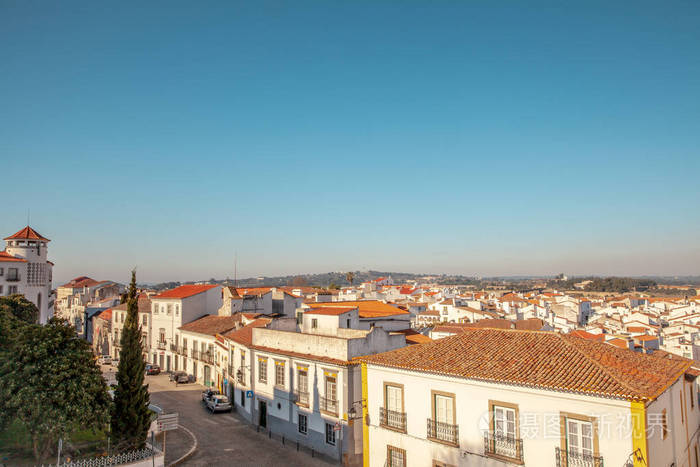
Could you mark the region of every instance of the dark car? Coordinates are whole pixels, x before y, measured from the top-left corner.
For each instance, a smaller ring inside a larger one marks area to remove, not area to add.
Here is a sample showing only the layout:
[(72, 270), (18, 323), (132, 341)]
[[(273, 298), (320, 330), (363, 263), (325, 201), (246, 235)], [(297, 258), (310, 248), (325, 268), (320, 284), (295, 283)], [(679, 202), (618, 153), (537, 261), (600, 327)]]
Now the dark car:
[(188, 383), (190, 380), (189, 375), (184, 371), (176, 371), (172, 373), (171, 373), (169, 378), (171, 382), (182, 383)]
[(221, 394), (218, 390), (210, 388), (202, 392), (202, 401), (206, 403), (213, 397), (213, 396)]
[(161, 371), (159, 366), (154, 364), (147, 364), (145, 368), (145, 371), (147, 375), (156, 375), (160, 374)]

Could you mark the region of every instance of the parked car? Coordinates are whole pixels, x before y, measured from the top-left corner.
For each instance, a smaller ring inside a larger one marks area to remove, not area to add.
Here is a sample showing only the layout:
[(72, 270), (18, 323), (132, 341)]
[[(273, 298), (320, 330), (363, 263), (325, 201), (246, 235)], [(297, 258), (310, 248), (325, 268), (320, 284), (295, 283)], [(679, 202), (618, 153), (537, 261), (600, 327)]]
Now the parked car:
[(158, 375), (161, 371), (159, 366), (154, 364), (147, 364), (145, 370), (147, 375)]
[(175, 371), (170, 374), (169, 380), (173, 382), (180, 383), (188, 383), (190, 379), (188, 375), (185, 371)]
[(108, 355), (103, 355), (98, 358), (98, 364), (103, 365), (108, 365), (112, 363), (112, 360), (110, 356)]
[(119, 362), (119, 359), (112, 359), (111, 361), (111, 365), (115, 367), (118, 366)]
[(206, 403), (210, 400), (213, 396), (220, 395), (219, 391), (215, 389), (208, 388), (208, 389), (202, 392), (202, 401)]
[(232, 412), (232, 406), (227, 396), (220, 394), (216, 394), (211, 396), (206, 402), (206, 406), (212, 413), (219, 412)]

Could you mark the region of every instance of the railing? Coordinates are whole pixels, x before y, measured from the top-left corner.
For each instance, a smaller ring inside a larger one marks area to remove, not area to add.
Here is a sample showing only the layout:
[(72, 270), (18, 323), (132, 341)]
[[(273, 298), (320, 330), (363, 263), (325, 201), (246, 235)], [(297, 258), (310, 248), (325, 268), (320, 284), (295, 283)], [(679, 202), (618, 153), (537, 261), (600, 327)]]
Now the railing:
[(319, 400), (320, 404), (319, 405), (320, 410), (336, 416), (338, 415), (338, 399), (331, 399), (324, 397), (320, 397)]
[(170, 347), (170, 351), (173, 352), (177, 352), (178, 346), (176, 344), (172, 344), (171, 342)]
[(157, 344), (157, 348), (161, 350), (165, 350), (166, 348), (166, 342), (158, 342)]
[(200, 352), (198, 350), (192, 349), (191, 352), (191, 358), (199, 360), (200, 356)]
[(523, 463), (523, 443), (522, 439), (511, 438), (500, 434), (484, 433), (484, 448), (485, 454), (513, 459)]
[(295, 403), (299, 404), (297, 405), (309, 406), (309, 393), (305, 391), (298, 391), (298, 390), (294, 392)]
[(401, 412), (389, 410), (383, 407), (380, 407), (380, 426), (387, 428), (398, 430), (404, 432), (406, 431), (406, 412)]
[(559, 448), (555, 448), (556, 462), (557, 467), (604, 467), (603, 456), (595, 456), (571, 449), (567, 451)]
[[(144, 449), (117, 454), (110, 456), (98, 457), (78, 460), (70, 462), (65, 462), (59, 465), (63, 467), (99, 467), (119, 465), (134, 463), (136, 461), (147, 459), (160, 454), (160, 453), (149, 448), (144, 448)], [(49, 463), (49, 467), (53, 466)]]
[(7, 276), (6, 279), (7, 282), (18, 282), (21, 280), (21, 276), (19, 275), (16, 275), (12, 276)]
[(455, 425), (437, 421), (432, 419), (427, 419), (427, 438), (431, 440), (455, 446), (459, 446), (458, 425)]
[(200, 352), (200, 360), (202, 360), (202, 361), (210, 364), (214, 364), (214, 358), (213, 354), (207, 351), (208, 352)]
[(187, 347), (178, 347), (178, 353), (183, 356), (187, 356), (188, 355), (188, 351)]

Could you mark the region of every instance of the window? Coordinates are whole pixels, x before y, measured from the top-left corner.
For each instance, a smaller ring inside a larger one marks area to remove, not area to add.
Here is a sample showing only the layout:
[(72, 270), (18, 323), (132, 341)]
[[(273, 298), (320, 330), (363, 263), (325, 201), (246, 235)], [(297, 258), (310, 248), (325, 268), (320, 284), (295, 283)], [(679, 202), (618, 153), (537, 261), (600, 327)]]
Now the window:
[(159, 342), (164, 344), (165, 342), (165, 330), (164, 328), (160, 328), (159, 331)]
[(7, 279), (9, 281), (14, 281), (19, 280), (19, 277), (18, 268), (8, 268), (8, 272)]
[(302, 393), (308, 393), (308, 369), (300, 367), (298, 370), (298, 379), (297, 383), (298, 391)]
[(567, 431), (566, 436), (568, 450), (577, 454), (582, 454), (585, 456), (593, 456), (593, 424), (589, 421), (584, 421), (575, 419), (567, 418), (566, 431)]
[(406, 467), (406, 454), (405, 450), (401, 449), (391, 446), (387, 445), (387, 461), (386, 463), (387, 467)]
[(284, 387), (285, 383), (285, 362), (281, 361), (275, 361), (275, 385), (280, 387)]
[(4, 274), (4, 268), (0, 268), (0, 276), (3, 276)]
[(241, 407), (245, 407), (245, 392), (244, 390), (240, 390), (240, 403)]
[(154, 304), (153, 308), (153, 312), (154, 314), (158, 314), (158, 305), (156, 304)]
[(8, 286), (8, 295), (17, 294), (18, 289), (17, 286)]
[(522, 442), (518, 439), (519, 435), (518, 424), (518, 409), (517, 405), (498, 401), (489, 401), (490, 423), (489, 443), (487, 446), (487, 454), (492, 454), (518, 460), (522, 462)]
[(172, 304), (168, 304), (167, 307), (167, 313), (168, 317), (170, 314), (171, 316), (172, 310), (173, 305)]
[(327, 444), (334, 445), (336, 444), (335, 426), (332, 424), (326, 423), (325, 426), (325, 439)]
[(668, 433), (667, 420), (667, 415), (666, 410), (665, 408), (662, 412), (662, 429), (663, 439), (666, 439)]
[(3, 293), (3, 287), (4, 286), (0, 285), (0, 295), (4, 294)]
[(509, 407), (503, 407), (495, 405), (493, 408), (493, 429), (495, 435), (512, 439), (515, 438), (515, 427), (516, 425), (515, 410)]
[(438, 423), (454, 424), (454, 398), (455, 397), (441, 394), (434, 394), (433, 408), (434, 410), (434, 418)]
[(183, 338), (183, 351), (186, 352), (188, 347), (187, 343), (187, 339), (185, 338)]
[(298, 429), (299, 433), (303, 434), (307, 434), (308, 427), (307, 422), (307, 416), (303, 414), (299, 413), (301, 414), (298, 414)]
[(316, 329), (318, 327), (318, 323), (316, 318), (315, 318), (313, 319), (312, 320), (312, 329)]
[(262, 383), (267, 383), (267, 358), (258, 357), (258, 381)]
[(179, 316), (179, 306), (177, 303), (175, 306), (175, 316)]
[(145, 326), (147, 326), (148, 318), (147, 320), (148, 316), (148, 315), (143, 314), (145, 315), (143, 315), (142, 324)]
[(336, 377), (326, 377), (325, 384), (325, 395), (327, 399), (331, 401), (335, 401), (337, 396), (336, 387)]

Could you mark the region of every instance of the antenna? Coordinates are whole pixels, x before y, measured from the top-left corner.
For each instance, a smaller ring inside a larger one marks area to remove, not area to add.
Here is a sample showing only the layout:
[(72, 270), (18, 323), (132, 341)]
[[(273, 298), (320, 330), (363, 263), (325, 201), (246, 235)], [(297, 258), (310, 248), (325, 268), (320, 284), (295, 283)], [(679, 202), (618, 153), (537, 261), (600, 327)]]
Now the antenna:
[(29, 226), (30, 224), (30, 208), (27, 208), (27, 224), (25, 225)]
[(234, 283), (236, 288), (238, 288), (237, 275), (237, 251), (235, 251), (234, 256)]

